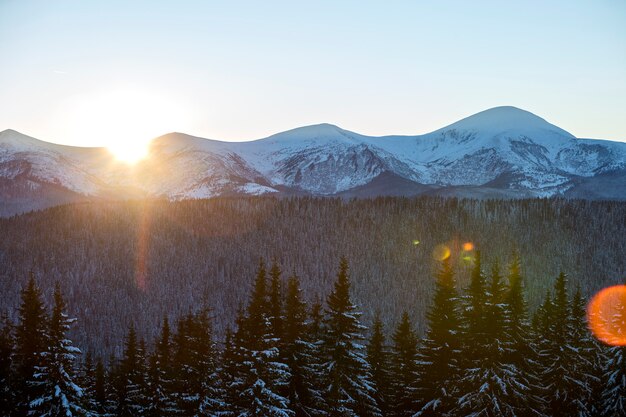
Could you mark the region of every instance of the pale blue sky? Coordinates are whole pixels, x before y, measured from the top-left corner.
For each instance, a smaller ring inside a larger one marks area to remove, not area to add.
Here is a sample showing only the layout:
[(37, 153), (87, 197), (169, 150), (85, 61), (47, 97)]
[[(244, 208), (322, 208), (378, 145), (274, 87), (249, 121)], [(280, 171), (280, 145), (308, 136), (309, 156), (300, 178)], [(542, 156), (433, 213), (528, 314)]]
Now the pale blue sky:
[(626, 2), (622, 0), (548, 1), (376, 1), (253, 1), (59, 1), (0, 0), (0, 130), (12, 128), (45, 140), (80, 145), (109, 145), (112, 140), (141, 140), (173, 130), (201, 136), (229, 140), (255, 139), (297, 126), (326, 122), (369, 135), (426, 133), (471, 114), (494, 106), (511, 105), (526, 109), (578, 136), (626, 141)]

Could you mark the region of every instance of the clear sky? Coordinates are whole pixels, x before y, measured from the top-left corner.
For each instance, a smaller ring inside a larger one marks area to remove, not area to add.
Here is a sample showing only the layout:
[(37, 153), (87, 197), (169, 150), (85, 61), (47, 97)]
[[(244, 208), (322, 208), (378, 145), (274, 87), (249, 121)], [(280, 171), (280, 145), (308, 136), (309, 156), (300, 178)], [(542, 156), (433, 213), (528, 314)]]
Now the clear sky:
[(11, 128), (47, 141), (87, 146), (108, 146), (112, 142), (142, 141), (172, 131), (225, 140), (251, 140), (302, 125), (326, 122), (369, 135), (426, 133), (484, 109), (508, 104), (531, 111), (577, 136), (626, 141), (626, 0), (510, 1), (248, 1), (138, 1), (0, 0), (0, 130)]

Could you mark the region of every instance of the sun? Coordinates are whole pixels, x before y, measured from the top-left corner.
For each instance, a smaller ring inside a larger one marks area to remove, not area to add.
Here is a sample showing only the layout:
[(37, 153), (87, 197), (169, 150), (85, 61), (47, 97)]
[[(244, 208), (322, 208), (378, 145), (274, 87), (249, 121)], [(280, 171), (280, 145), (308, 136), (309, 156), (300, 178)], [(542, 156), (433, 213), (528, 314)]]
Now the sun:
[(107, 146), (108, 151), (119, 161), (129, 165), (133, 165), (142, 160), (146, 158), (148, 154), (148, 144), (116, 144)]
[(176, 130), (180, 126), (184, 126), (185, 112), (172, 100), (160, 94), (130, 89), (110, 89), (105, 91), (74, 98), (66, 122), (72, 142), (82, 146), (99, 146), (104, 147), (114, 156), (117, 161), (130, 165), (135, 164), (149, 156), (149, 146), (152, 139), (160, 135)]

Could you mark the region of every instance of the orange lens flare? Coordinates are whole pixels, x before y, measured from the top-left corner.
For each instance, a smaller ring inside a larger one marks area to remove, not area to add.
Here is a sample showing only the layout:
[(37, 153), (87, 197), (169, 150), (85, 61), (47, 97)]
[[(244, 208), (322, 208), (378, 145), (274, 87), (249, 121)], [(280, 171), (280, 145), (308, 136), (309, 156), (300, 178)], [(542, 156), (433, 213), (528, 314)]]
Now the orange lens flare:
[(474, 244), (471, 242), (465, 242), (462, 247), (464, 251), (469, 252), (474, 250)]
[(442, 245), (437, 245), (434, 249), (432, 255), (435, 260), (442, 261), (450, 257), (451, 253), (450, 249), (445, 245), (440, 244)]
[(616, 285), (602, 290), (595, 295), (590, 302), (587, 309), (587, 316), (590, 329), (596, 338), (605, 343), (614, 346), (626, 346), (626, 285)]

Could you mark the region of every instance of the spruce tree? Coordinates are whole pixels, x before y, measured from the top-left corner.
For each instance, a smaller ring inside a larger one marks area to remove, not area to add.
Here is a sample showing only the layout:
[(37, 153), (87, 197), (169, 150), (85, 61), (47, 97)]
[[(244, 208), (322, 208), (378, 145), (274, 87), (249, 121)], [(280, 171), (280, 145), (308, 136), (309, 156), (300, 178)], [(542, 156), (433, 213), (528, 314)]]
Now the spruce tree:
[(220, 371), (220, 381), (224, 391), (225, 401), (229, 413), (226, 415), (233, 416), (239, 415), (241, 411), (241, 405), (240, 394), (244, 384), (244, 362), (245, 358), (243, 333), (245, 318), (244, 312), (240, 309), (237, 316), (236, 323), (236, 330), (233, 332), (229, 327), (225, 333), (225, 341), (221, 359), (222, 365)]
[(14, 382), (12, 364), (13, 366), (13, 354), (15, 347), (15, 342), (13, 332), (13, 327), (7, 316), (3, 314), (0, 332), (0, 415), (7, 415), (15, 409), (15, 399), (13, 387)]
[(463, 366), (472, 367), (481, 360), (484, 353), (484, 343), (487, 323), (485, 310), (488, 296), (486, 279), (482, 270), (481, 253), (477, 251), (475, 257), (471, 273), (469, 284), (462, 299), (463, 319), (464, 328), (463, 331)]
[(416, 386), (418, 377), (416, 360), (417, 356), (417, 336), (412, 326), (408, 313), (405, 311), (402, 315), (401, 319), (393, 335), (393, 343), (390, 360), (391, 364), (391, 379), (389, 396), (390, 400), (389, 415), (396, 417), (403, 417), (412, 416), (416, 410)]
[(196, 415), (201, 416), (216, 416), (226, 412), (226, 406), (224, 402), (225, 394), (219, 380), (219, 375), (218, 352), (216, 344), (213, 338), (213, 326), (209, 308), (205, 308), (194, 315), (194, 325), (191, 331), (191, 346), (193, 355), (195, 358), (194, 363), (196, 367), (194, 372), (197, 378), (197, 385), (199, 389), (197, 393), (199, 400)]
[(193, 351), (193, 338), (192, 334), (194, 324), (193, 317), (190, 312), (186, 316), (179, 318), (177, 326), (176, 332), (173, 338), (173, 348), (174, 352), (173, 357), (174, 379), (172, 392), (175, 403), (176, 415), (183, 416), (192, 415), (194, 411), (198, 407), (200, 398), (197, 394), (200, 390), (198, 376), (196, 371), (197, 367), (195, 355)]
[(418, 411), (415, 416), (439, 416), (444, 415), (456, 404), (455, 393), (449, 389), (459, 377), (460, 371), (459, 367), (461, 351), (461, 344), (459, 338), (462, 327), (460, 307), (454, 274), (449, 258), (442, 261), (440, 269), (437, 273), (433, 303), (427, 314), (428, 330), (418, 352), (418, 369), (419, 377), (417, 397), (418, 401)]
[(540, 323), (542, 331), (539, 336), (543, 339), (541, 352), (542, 360), (542, 378), (547, 396), (547, 413), (556, 417), (561, 416), (586, 415), (587, 411), (582, 403), (578, 401), (587, 389), (584, 375), (578, 373), (579, 369), (576, 362), (579, 358), (577, 353), (579, 340), (573, 340), (573, 336), (578, 329), (573, 329), (573, 324), (571, 304), (567, 291), (567, 280), (564, 273), (560, 273), (555, 283), (553, 299), (541, 313), (546, 315)]
[(581, 292), (580, 286), (578, 285), (571, 302), (570, 330), (567, 347), (572, 357), (570, 373), (577, 383), (571, 385), (571, 395), (578, 411), (577, 415), (583, 417), (596, 415), (594, 395), (602, 393), (600, 387), (602, 375), (601, 366), (599, 362), (598, 353), (599, 348), (589, 330), (586, 315), (586, 302)]
[(164, 316), (161, 329), (161, 333), (155, 344), (155, 350), (149, 359), (147, 383), (147, 399), (148, 405), (146, 411), (146, 415), (152, 417), (162, 417), (172, 415), (176, 410), (174, 399), (172, 397), (172, 393), (174, 373), (172, 365), (172, 355), (171, 336), (168, 316)]
[(236, 335), (235, 343), (240, 345), (235, 347), (235, 351), (240, 351), (239, 357), (242, 361), (237, 366), (238, 375), (235, 383), (238, 384), (235, 405), (239, 410), (240, 415), (247, 416), (268, 416), (287, 417), (295, 414), (289, 407), (289, 400), (283, 393), (287, 388), (290, 375), (288, 367), (280, 361), (279, 339), (273, 334), (270, 319), (270, 306), (268, 298), (267, 277), (264, 263), (261, 259), (259, 268), (245, 318), (241, 321), (241, 327)]
[(315, 343), (316, 334), (308, 332), (307, 313), (307, 306), (303, 299), (298, 277), (294, 274), (288, 279), (285, 303), (285, 316), (282, 328), (283, 332), (282, 345), (284, 346), (282, 354), (291, 374), (289, 381), (288, 392), (290, 407), (297, 417), (325, 415), (325, 404), (319, 382), (319, 376), (318, 347)]
[(83, 391), (82, 399), (83, 407), (90, 414), (97, 415), (96, 411), (95, 398), (95, 366), (93, 362), (93, 357), (90, 351), (87, 353), (81, 367), (78, 380), (79, 384)]
[(386, 345), (383, 324), (377, 312), (373, 322), (371, 336), (368, 343), (366, 352), (373, 384), (375, 388), (375, 393), (374, 397), (382, 414), (387, 416), (391, 405), (390, 398), (391, 391), (390, 390), (391, 377), (389, 367), (389, 352)]
[(99, 416), (107, 415), (107, 383), (105, 367), (101, 358), (99, 358), (95, 366), (94, 377), (93, 400), (93, 407), (91, 411), (94, 415)]
[(363, 334), (366, 329), (360, 322), (360, 315), (350, 298), (350, 285), (347, 260), (342, 257), (336, 282), (327, 302), (327, 317), (325, 325), (326, 333), (323, 349), (327, 361), (324, 365), (324, 373), (326, 390), (325, 395), (331, 416), (359, 416), (364, 417), (382, 415), (374, 397), (376, 393), (371, 380), (370, 370), (363, 351), (365, 347), (360, 343), (364, 338)]
[(464, 370), (464, 374), (461, 379), (461, 385), (466, 391), (460, 393), (460, 398), (452, 414), (459, 415), (492, 416), (514, 417), (520, 415), (538, 415), (541, 410), (530, 407), (525, 398), (532, 393), (523, 372), (510, 361), (513, 351), (513, 343), (507, 331), (510, 325), (510, 315), (505, 302), (506, 289), (496, 261), (492, 269), (491, 278), (487, 288), (483, 320), (483, 338), (480, 342), (480, 350), (475, 350), (477, 361)]
[(124, 356), (118, 366), (115, 373), (116, 407), (116, 414), (120, 417), (141, 417), (144, 413), (144, 399), (145, 373), (144, 375), (145, 364), (141, 364), (141, 354), (134, 325), (131, 325), (128, 332), (125, 343)]
[(77, 384), (77, 377), (74, 367), (75, 356), (81, 353), (66, 336), (75, 319), (68, 319), (66, 303), (62, 296), (59, 283), (57, 281), (54, 292), (54, 305), (48, 331), (48, 345), (43, 354), (42, 364), (36, 367), (34, 382), (41, 390), (41, 395), (30, 403), (30, 414), (58, 416), (79, 416), (85, 414), (82, 404), (83, 390)]
[(614, 346), (609, 349), (607, 356), (608, 360), (605, 366), (604, 382), (604, 386), (601, 397), (600, 416), (606, 417), (619, 416), (626, 416), (626, 346)]
[(35, 377), (40, 367), (44, 366), (44, 359), (48, 344), (48, 317), (41, 297), (41, 293), (35, 282), (34, 275), (31, 271), (28, 284), (21, 294), (21, 304), (19, 310), (19, 320), (15, 332), (16, 339), (14, 356), (15, 366), (15, 389), (16, 407), (15, 414), (19, 416), (26, 416), (31, 406), (31, 402), (40, 400), (44, 389)]
[[(600, 412), (602, 417), (617, 416), (626, 416), (626, 346), (617, 345), (610, 348), (607, 353), (603, 379), (604, 387), (602, 391), (600, 407)], [(622, 341), (626, 334), (622, 333), (626, 328), (626, 300), (622, 298), (611, 309), (612, 314), (609, 320), (612, 328), (621, 333), (619, 336)]]
[(275, 259), (270, 269), (269, 312), (270, 330), (273, 336), (278, 339), (282, 338), (283, 317), (282, 294), (281, 270)]
[(520, 409), (540, 411), (544, 408), (543, 392), (541, 385), (539, 353), (529, 318), (528, 306), (525, 295), (525, 289), (521, 261), (518, 253), (514, 253), (512, 261), (509, 266), (508, 283), (508, 289), (504, 301), (508, 320), (505, 330), (505, 335), (510, 347), (507, 357), (507, 361), (518, 373), (518, 381), (529, 389), (517, 405)]

